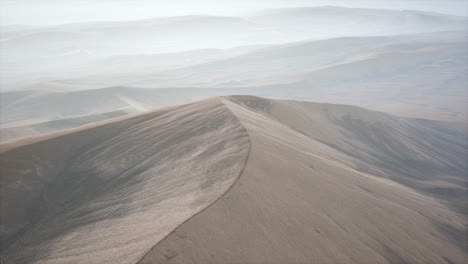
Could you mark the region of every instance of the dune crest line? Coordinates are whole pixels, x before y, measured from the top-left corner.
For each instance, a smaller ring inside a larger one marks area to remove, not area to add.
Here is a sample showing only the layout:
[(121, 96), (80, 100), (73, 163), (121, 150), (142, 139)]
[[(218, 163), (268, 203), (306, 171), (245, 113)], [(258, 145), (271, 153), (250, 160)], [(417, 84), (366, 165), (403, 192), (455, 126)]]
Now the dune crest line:
[[(465, 263), (468, 258), (466, 251), (466, 219), (459, 201), (452, 196), (458, 193), (463, 194), (461, 187), (452, 185), (440, 171), (450, 172), (451, 178), (465, 181), (465, 170), (463, 166), (464, 141), (455, 134), (447, 133), (435, 122), (428, 123), (413, 119), (402, 118), (353, 106), (266, 99), (249, 96), (229, 96), (224, 103), (235, 113), (249, 133), (251, 148), (248, 161), (236, 183), (214, 203), (179, 226), (145, 255), (139, 264), (166, 263), (308, 263), (312, 262), (321, 263), (442, 263), (447, 260), (453, 263)], [(446, 182), (451, 191), (451, 196), (438, 191), (435, 179)]]
[[(249, 138), (249, 144), (248, 142), (249, 149), (247, 155), (245, 159), (243, 168), (241, 170), (235, 180), (230, 186), (227, 190), (226, 190), (215, 200), (207, 206), (201, 210), (185, 220), (184, 222), (180, 224), (169, 233), (163, 238), (157, 242), (154, 246), (143, 255), (140, 260), (135, 263), (141, 263), (141, 262), (150, 251), (157, 247), (159, 243), (160, 243), (175, 232), (177, 231), (177, 228), (183, 225), (192, 218), (202, 213), (218, 201), (228, 193), (236, 184), (242, 176), (242, 175), (247, 164), (249, 160), (251, 149), (250, 135), (249, 135), (247, 130), (246, 130), (248, 138)], [(230, 110), (228, 106), (225, 105), (225, 106), (239, 121), (243, 127), (242, 123), (232, 110)]]
[[(18, 210), (3, 202), (2, 209), (10, 214), (1, 214), (2, 234), (2, 244), (7, 245), (0, 254), (6, 261), (36, 263), (135, 263), (152, 246), (181, 223), (210, 204), (232, 185), (244, 167), (250, 148), (250, 140), (245, 129), (218, 97), (202, 101), (164, 109), (106, 123), (61, 133), (37, 140), (0, 153), (2, 199), (24, 204), (24, 210)], [(97, 229), (101, 230), (98, 236), (88, 235)], [(36, 207), (33, 215), (26, 209)]]

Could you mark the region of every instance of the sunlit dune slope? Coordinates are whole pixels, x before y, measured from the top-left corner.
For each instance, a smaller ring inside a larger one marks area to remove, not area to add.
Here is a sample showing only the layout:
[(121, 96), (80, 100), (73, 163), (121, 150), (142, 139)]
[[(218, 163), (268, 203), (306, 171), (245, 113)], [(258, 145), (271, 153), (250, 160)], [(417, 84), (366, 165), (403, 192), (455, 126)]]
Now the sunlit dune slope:
[(243, 174), (230, 191), (207, 209), (180, 226), (151, 250), (139, 263), (466, 263), (466, 212), (457, 201), (466, 201), (466, 169), (463, 162), (466, 157), (466, 138), (411, 119), (403, 119), (350, 106), (267, 100), (253, 97), (230, 97), (224, 101), (246, 127), (251, 139), (251, 152)]

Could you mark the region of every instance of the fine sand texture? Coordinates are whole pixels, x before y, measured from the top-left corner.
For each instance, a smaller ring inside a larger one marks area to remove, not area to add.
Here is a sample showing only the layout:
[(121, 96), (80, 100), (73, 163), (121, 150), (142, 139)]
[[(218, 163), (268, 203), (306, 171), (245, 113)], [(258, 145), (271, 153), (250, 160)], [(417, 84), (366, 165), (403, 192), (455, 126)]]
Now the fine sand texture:
[(467, 139), (465, 131), (434, 121), (398, 117), (352, 106), (265, 99), (251, 96), (230, 96), (214, 98), (127, 117), (122, 117), (74, 129), (0, 145), (1, 189), (1, 263), (306, 263), (467, 263)]
[[(145, 264), (152, 263), (464, 263), (468, 261), (466, 249), (466, 213), (451, 195), (459, 193), (461, 202), (466, 202), (466, 169), (463, 165), (466, 157), (466, 142), (459, 138), (410, 120), (348, 106), (267, 100), (253, 97), (230, 97), (223, 101), (239, 117), (251, 137), (251, 151), (247, 165), (239, 180), (221, 199), (182, 225), (153, 248), (139, 263)], [(410, 188), (422, 183), (417, 189)]]
[(135, 263), (158, 241), (191, 216), (210, 204), (229, 188), (239, 175), (245, 164), (249, 150), (249, 138), (244, 128), (238, 120), (218, 98), (199, 103), (165, 109), (89, 128), (78, 130), (36, 142), (18, 146), (4, 145), (0, 156), (1, 168), (1, 237), (2, 241), (1, 263)]

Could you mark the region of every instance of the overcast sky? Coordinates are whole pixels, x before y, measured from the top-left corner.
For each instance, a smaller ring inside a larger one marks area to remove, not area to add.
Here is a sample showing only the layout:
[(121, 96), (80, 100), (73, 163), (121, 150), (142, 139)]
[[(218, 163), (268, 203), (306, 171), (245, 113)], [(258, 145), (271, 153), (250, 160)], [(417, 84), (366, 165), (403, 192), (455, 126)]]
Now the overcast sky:
[(287, 7), (312, 6), (332, 5), (354, 7), (397, 9), (409, 9), (461, 15), (468, 15), (468, 0), (327, 0), (204, 0), (0, 0), (1, 5), (0, 10), (1, 25), (23, 24), (28, 25), (51, 25), (90, 21), (106, 21), (133, 20), (166, 16), (193, 15), (208, 15), (237, 16), (254, 12), (264, 9)]

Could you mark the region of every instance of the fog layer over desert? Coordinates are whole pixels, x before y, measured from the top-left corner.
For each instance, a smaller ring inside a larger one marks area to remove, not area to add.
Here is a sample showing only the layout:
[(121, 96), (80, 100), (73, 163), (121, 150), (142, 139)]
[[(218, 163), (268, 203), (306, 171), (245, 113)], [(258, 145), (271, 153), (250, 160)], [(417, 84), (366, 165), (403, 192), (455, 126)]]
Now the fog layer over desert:
[(353, 263), (468, 264), (468, 3), (463, 0), (434, 1), (340, 0), (237, 0), (175, 0), (171, 1), (81, 0), (2, 0), (0, 7), (0, 264), (37, 264), (270, 263), (305, 263), (332, 264)]

